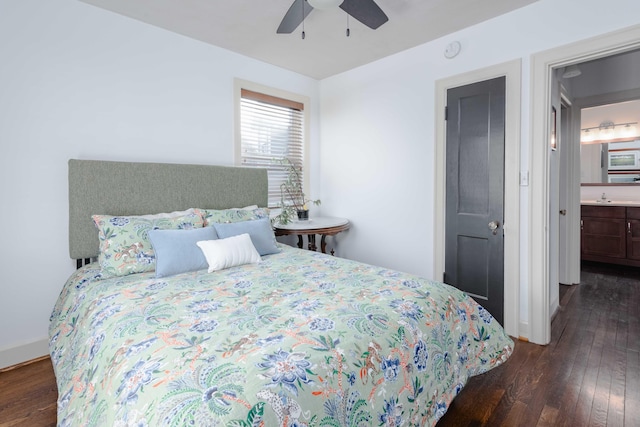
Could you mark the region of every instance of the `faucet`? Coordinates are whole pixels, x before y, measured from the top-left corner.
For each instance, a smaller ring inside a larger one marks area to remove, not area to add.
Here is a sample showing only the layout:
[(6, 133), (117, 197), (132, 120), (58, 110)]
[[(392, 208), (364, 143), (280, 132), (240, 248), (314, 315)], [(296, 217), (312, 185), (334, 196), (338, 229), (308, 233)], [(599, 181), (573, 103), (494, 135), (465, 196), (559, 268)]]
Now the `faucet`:
[(601, 203), (607, 203), (608, 201), (605, 193), (603, 192), (600, 200), (598, 201)]

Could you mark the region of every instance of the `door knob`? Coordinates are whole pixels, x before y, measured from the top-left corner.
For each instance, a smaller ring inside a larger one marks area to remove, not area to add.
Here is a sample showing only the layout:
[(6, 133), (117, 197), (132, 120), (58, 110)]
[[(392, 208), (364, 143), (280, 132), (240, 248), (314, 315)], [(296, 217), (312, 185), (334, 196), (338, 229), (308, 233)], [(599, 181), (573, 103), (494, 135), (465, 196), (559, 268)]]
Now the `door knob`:
[(488, 224), (489, 229), (492, 230), (492, 234), (495, 235), (497, 234), (497, 230), (499, 227), (500, 223), (497, 221), (493, 221)]

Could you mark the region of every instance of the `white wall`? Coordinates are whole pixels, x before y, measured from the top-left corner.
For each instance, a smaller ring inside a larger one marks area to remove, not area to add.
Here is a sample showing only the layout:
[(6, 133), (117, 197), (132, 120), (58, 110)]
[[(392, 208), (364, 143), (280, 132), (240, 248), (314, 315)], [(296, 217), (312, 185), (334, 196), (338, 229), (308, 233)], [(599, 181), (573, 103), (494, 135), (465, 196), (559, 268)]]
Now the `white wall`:
[[(233, 164), (233, 79), (237, 77), (312, 97), (312, 193), (323, 200), (322, 213), (350, 217), (354, 228), (338, 236), (340, 255), (429, 277), (433, 270), (433, 223), (434, 87), (437, 79), (518, 58), (523, 59), (522, 170), (528, 169), (530, 54), (637, 23), (640, 1), (610, 0), (605, 8), (596, 0), (584, 0), (578, 9), (572, 0), (542, 0), (525, 8), (352, 71), (318, 82), (76, 1), (0, 0), (0, 221), (5, 227), (0, 242), (0, 367), (44, 354), (49, 315), (62, 284), (75, 267), (68, 256), (67, 162), (69, 158), (223, 164)], [(521, 272), (522, 318), (527, 318), (527, 187), (521, 187)], [(442, 51), (451, 40), (462, 41), (462, 53), (452, 61), (444, 59)], [(318, 131), (318, 105), (323, 123)]]
[[(312, 99), (311, 130), (312, 155), (318, 154), (318, 82), (314, 80), (114, 14), (74, 0), (0, 0), (0, 202), (0, 222), (4, 227), (0, 241), (0, 368), (45, 354), (49, 316), (62, 285), (74, 268), (68, 252), (67, 160), (71, 158), (136, 161), (197, 163), (233, 165), (233, 84), (236, 77), (308, 96)], [(311, 172), (313, 179), (319, 167), (314, 165)]]
[[(341, 240), (340, 253), (345, 256), (430, 277), (433, 271), (434, 165), (434, 83), (439, 79), (519, 58), (523, 62), (521, 168), (527, 172), (530, 134), (530, 58), (532, 54), (638, 23), (640, 3), (633, 0), (611, 0), (604, 8), (602, 2), (593, 0), (581, 1), (579, 9), (572, 0), (541, 0), (532, 5), (360, 68), (321, 81), (321, 172), (323, 212), (351, 218), (353, 225), (348, 237)], [(521, 321), (526, 322), (528, 318), (528, 187), (521, 187), (521, 284)], [(462, 43), (462, 53), (452, 61), (442, 57), (446, 45), (454, 39)]]

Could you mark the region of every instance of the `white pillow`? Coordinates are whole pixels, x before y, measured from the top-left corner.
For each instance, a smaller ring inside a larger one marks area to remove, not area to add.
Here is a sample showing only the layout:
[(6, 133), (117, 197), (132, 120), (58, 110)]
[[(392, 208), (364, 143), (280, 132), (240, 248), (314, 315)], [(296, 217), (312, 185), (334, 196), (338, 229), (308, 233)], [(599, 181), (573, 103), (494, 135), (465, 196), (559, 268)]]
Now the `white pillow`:
[(195, 212), (195, 208), (190, 208), (183, 211), (177, 211), (165, 213), (152, 214), (144, 215), (138, 215), (138, 217), (151, 220), (159, 219), (172, 218), (189, 215)]
[(250, 263), (257, 263), (261, 261), (261, 258), (252, 242), (249, 233), (243, 234), (223, 239), (200, 241), (197, 242), (205, 257), (209, 266), (208, 272), (216, 271), (232, 267)]

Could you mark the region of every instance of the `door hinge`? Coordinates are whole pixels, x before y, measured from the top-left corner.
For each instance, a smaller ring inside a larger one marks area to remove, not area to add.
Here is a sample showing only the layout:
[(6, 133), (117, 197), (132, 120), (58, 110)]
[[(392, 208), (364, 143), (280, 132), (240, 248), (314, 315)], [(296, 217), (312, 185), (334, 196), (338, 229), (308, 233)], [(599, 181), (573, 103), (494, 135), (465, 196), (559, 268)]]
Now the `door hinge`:
[(448, 106), (445, 106), (444, 113), (445, 118), (444, 118), (446, 122), (448, 119)]
[(443, 272), (443, 283), (447, 283), (446, 278), (447, 277), (446, 272)]

